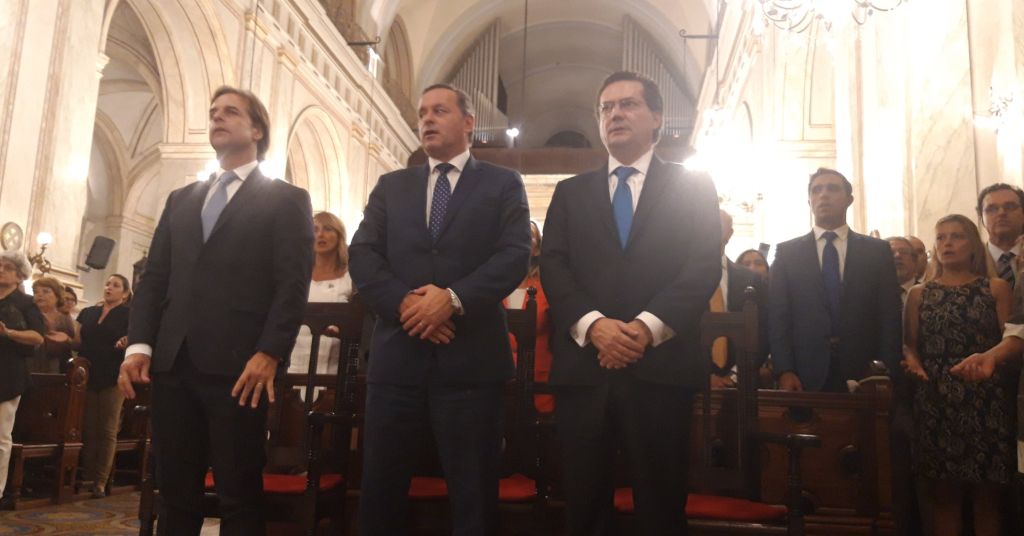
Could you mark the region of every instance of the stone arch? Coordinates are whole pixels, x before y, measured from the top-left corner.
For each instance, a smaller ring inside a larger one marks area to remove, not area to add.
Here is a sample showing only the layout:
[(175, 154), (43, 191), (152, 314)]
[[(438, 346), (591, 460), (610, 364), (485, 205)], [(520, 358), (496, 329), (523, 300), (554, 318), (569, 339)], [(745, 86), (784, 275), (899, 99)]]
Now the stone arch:
[(413, 125), (417, 122), (413, 105), (413, 62), (408, 33), (403, 20), (400, 16), (396, 16), (383, 43), (383, 68), (381, 74), (383, 85), (391, 99), (398, 107), (407, 123)]
[(343, 198), (343, 186), (349, 183), (348, 170), (343, 161), (345, 151), (341, 138), (333, 120), (325, 110), (318, 106), (309, 106), (299, 113), (289, 131), (285, 179), (292, 183), (309, 191), (314, 211), (327, 210), (340, 215), (343, 207), (349, 200)]

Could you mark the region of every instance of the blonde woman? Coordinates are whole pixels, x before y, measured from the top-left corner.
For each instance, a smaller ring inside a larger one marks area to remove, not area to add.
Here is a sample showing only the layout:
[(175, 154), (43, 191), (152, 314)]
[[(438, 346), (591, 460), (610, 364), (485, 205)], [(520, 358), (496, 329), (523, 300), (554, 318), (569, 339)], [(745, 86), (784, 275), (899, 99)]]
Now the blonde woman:
[[(348, 247), (345, 227), (338, 217), (328, 212), (319, 212), (314, 217), (314, 246), (315, 260), (309, 294), (308, 302), (348, 302), (354, 292), (348, 269)], [(308, 372), (312, 336), (308, 327), (302, 325), (291, 356), (289, 368), (289, 373), (304, 373)], [(321, 338), (317, 363), (317, 374), (337, 373), (340, 349), (340, 340), (335, 338)]]
[(44, 318), (46, 325), (44, 344), (37, 348), (30, 367), (30, 372), (56, 373), (64, 371), (73, 351), (80, 344), (78, 325), (70, 316), (62, 310), (65, 304), (64, 287), (57, 279), (47, 276), (35, 280), (32, 285), (34, 302)]
[(989, 350), (1000, 342), (1004, 324), (1010, 313), (1012, 296), (1009, 284), (992, 273), (986, 263), (988, 256), (975, 224), (963, 215), (950, 215), (938, 220), (933, 256), (934, 278), (910, 290), (905, 317), (905, 359), (902, 364), (909, 375), (917, 380), (913, 403), (913, 469), (918, 481), (919, 492), (930, 495), (931, 512), (924, 512), (925, 523), (939, 536), (961, 535), (961, 504), (965, 498), (972, 502), (974, 534), (984, 536), (1000, 534), (1001, 491), (1014, 473), (1014, 378), (1001, 371), (988, 381), (971, 383), (953, 374), (950, 370), (971, 355)]

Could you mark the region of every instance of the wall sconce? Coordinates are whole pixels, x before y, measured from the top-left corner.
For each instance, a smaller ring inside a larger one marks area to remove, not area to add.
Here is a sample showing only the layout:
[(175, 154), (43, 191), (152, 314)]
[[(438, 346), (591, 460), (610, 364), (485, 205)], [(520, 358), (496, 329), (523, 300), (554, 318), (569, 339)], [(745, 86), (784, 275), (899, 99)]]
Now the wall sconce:
[(38, 234), (36, 239), (41, 249), (36, 254), (29, 257), (28, 260), (32, 265), (45, 275), (48, 274), (51, 269), (51, 262), (44, 257), (44, 254), (48, 245), (52, 243), (53, 237), (50, 233), (43, 231)]

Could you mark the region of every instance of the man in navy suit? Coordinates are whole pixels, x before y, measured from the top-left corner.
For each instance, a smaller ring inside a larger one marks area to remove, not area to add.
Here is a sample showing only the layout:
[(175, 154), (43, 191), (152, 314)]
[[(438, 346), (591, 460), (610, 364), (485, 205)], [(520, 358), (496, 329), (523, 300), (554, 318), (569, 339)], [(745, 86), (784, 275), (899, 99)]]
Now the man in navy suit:
[(496, 532), (503, 384), (515, 375), (502, 301), (526, 275), (531, 244), (528, 207), (523, 182), (518, 172), (475, 160), (468, 150), (475, 120), (467, 94), (446, 84), (426, 88), (419, 102), (419, 136), (430, 163), (382, 175), (368, 200), (362, 221), (350, 246), (350, 269), (355, 286), (378, 317), (370, 348), (359, 532), (365, 535), (401, 535), (417, 440), (428, 429), (432, 429), (451, 501), (456, 535), (484, 535)]
[(163, 507), (159, 524), (160, 534), (199, 535), (203, 519), (204, 478), (209, 466), (213, 469), (222, 517), (221, 535), (265, 534), (262, 494), (267, 402), (274, 402), (273, 382), (279, 368), (285, 368), (303, 317), (313, 265), (313, 239), (310, 197), (306, 191), (262, 175), (258, 166), (269, 146), (269, 118), (264, 106), (252, 92), (224, 86), (214, 93), (209, 111), (210, 143), (217, 152), (221, 169), (206, 181), (193, 183), (170, 193), (153, 237), (146, 269), (132, 301), (127, 351), (117, 384), (126, 397), (135, 398), (132, 382), (149, 382), (152, 373), (152, 410), (153, 438)]
[(639, 533), (660, 536), (685, 534), (689, 422), (693, 392), (707, 385), (708, 359), (699, 342), (699, 321), (721, 276), (720, 228), (716, 190), (708, 177), (660, 160), (653, 151), (662, 126), (663, 101), (656, 83), (632, 72), (610, 74), (598, 92), (597, 109), (601, 137), (609, 154), (608, 166), (558, 182), (547, 216), (541, 259), (541, 280), (549, 300), (554, 326), (550, 341), (553, 358), (550, 382), (556, 389), (556, 414), (562, 454), (569, 535), (614, 535), (614, 455), (621, 445), (628, 461)]
[(880, 360), (896, 375), (901, 357), (901, 301), (891, 250), (887, 242), (853, 232), (846, 223), (846, 211), (853, 201), (852, 184), (837, 170), (821, 168), (811, 175), (808, 187), (808, 202), (814, 218), (812, 233), (779, 244), (770, 273), (770, 341), (774, 367), (781, 390), (847, 392), (847, 381), (865, 378), (871, 361)]

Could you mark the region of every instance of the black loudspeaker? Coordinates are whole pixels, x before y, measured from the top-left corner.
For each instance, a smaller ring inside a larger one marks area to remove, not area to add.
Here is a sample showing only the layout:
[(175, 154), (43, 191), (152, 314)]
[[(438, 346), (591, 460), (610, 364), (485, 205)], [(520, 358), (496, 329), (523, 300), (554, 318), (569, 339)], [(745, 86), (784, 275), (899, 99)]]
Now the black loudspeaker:
[(88, 267), (96, 269), (104, 269), (109, 261), (115, 242), (113, 239), (103, 236), (96, 236), (87, 256), (85, 263)]

